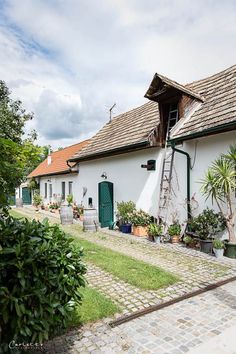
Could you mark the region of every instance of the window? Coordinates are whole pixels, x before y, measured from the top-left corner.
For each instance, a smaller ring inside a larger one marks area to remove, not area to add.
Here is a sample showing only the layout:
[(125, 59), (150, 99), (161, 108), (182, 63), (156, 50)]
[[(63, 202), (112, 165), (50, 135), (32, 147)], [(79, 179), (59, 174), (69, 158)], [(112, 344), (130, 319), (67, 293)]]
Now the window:
[(47, 183), (45, 183), (45, 187), (44, 198), (47, 198)]
[(52, 184), (49, 184), (49, 197), (52, 198)]
[(68, 190), (70, 195), (73, 195), (73, 182), (71, 181), (68, 182), (68, 188), (69, 186)]
[(62, 197), (62, 201), (65, 201), (65, 182), (62, 182), (62, 194), (61, 192)]

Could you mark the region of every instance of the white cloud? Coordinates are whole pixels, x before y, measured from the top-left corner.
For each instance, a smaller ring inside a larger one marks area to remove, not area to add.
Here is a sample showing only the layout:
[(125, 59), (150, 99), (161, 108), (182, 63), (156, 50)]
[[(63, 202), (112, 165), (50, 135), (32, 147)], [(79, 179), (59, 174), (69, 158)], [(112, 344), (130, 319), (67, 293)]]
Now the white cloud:
[(116, 101), (116, 114), (145, 102), (143, 96), (155, 72), (159, 72), (181, 82), (189, 82), (219, 71), (236, 62), (236, 48), (234, 44), (236, 34), (235, 11), (235, 2), (228, 0), (223, 2), (210, 0), (192, 2), (185, 0), (103, 0), (99, 1), (55, 0), (44, 1), (36, 0), (7, 0), (0, 16), (0, 78), (6, 80), (16, 97), (20, 97), (27, 109), (35, 111), (35, 119), (30, 127), (36, 127), (39, 132), (41, 143), (50, 143), (55, 146), (69, 144), (91, 136), (108, 120), (108, 109)]

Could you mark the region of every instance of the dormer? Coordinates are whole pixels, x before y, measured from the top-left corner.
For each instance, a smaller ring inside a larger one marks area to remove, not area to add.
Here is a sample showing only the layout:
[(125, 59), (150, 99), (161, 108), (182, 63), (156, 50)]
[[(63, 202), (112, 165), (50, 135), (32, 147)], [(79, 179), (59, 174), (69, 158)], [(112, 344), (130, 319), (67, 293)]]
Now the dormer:
[(171, 130), (178, 121), (184, 117), (186, 109), (195, 101), (202, 102), (205, 100), (201, 95), (180, 84), (161, 75), (156, 73), (145, 95), (145, 97), (153, 101), (158, 102), (160, 119), (160, 122), (158, 134), (159, 144), (164, 147), (166, 140), (168, 140), (169, 136)]

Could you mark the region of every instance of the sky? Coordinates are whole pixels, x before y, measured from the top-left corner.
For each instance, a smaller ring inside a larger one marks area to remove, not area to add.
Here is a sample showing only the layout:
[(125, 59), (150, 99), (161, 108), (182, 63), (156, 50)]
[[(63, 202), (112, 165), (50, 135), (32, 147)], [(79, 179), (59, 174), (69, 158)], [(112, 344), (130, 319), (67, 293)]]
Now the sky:
[(12, 93), (14, 99), (20, 99), (27, 110), (34, 113), (34, 119), (27, 125), (27, 130), (36, 129), (38, 133), (38, 142), (42, 145), (49, 144), (55, 149), (77, 143), (94, 135), (109, 119), (109, 108), (115, 103), (114, 116), (147, 102), (144, 95), (156, 71), (181, 83), (185, 83), (200, 79), (220, 71), (236, 63), (236, 0), (200, 0), (196, 1), (182, 0), (29, 0), (0, 0), (0, 79), (5, 81)]

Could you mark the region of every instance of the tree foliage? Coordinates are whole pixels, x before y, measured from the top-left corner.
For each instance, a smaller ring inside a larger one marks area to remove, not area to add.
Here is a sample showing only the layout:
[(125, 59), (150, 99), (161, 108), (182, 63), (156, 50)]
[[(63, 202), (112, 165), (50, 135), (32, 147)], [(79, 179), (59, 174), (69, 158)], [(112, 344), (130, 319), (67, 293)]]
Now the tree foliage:
[(28, 120), (32, 119), (33, 115), (26, 112), (22, 107), (21, 101), (11, 99), (9, 90), (4, 82), (0, 80), (0, 207), (7, 204), (7, 197), (14, 194), (15, 189), (38, 164), (45, 159), (46, 148), (33, 144), (37, 136), (36, 132), (34, 131), (26, 138), (24, 138), (24, 133), (25, 125)]

